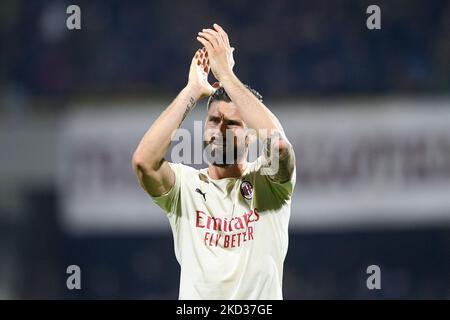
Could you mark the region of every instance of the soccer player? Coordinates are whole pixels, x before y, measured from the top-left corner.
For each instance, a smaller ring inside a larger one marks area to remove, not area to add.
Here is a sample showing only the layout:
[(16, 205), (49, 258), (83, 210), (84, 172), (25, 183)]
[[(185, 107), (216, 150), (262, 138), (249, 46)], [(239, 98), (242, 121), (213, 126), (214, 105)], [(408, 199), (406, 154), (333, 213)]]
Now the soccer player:
[[(242, 84), (233, 71), (234, 60), (227, 33), (216, 23), (212, 29), (203, 29), (196, 39), (204, 46), (195, 53), (191, 63), (187, 85), (153, 124), (141, 140), (133, 156), (132, 165), (141, 185), (157, 204), (166, 212), (173, 233), (176, 257), (181, 267), (179, 299), (282, 299), (282, 284), (283, 266), (288, 247), (288, 225), (290, 214), (291, 197), (295, 183), (295, 161), (294, 150), (286, 137), (279, 121), (262, 102), (262, 97), (254, 90)], [(171, 163), (164, 159), (171, 142), (171, 134), (178, 128), (199, 99), (209, 96), (204, 138), (206, 147), (210, 147), (212, 156), (207, 168), (198, 170), (180, 163)], [(252, 133), (264, 142), (265, 148), (255, 162), (246, 162)], [(209, 84), (207, 78), (211, 70), (221, 86), (214, 87)], [(278, 170), (268, 174), (263, 172), (276, 161)], [(228, 155), (234, 151), (230, 161)]]

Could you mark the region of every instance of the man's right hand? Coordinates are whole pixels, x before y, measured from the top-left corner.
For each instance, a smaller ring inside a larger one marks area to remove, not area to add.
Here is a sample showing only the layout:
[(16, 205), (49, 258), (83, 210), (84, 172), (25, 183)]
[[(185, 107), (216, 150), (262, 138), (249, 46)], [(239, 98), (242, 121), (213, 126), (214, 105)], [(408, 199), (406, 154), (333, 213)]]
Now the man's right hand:
[(208, 54), (205, 48), (197, 50), (192, 60), (189, 73), (188, 82), (188, 87), (192, 88), (197, 93), (199, 98), (209, 96), (213, 94), (215, 90), (208, 82), (208, 77), (210, 70)]

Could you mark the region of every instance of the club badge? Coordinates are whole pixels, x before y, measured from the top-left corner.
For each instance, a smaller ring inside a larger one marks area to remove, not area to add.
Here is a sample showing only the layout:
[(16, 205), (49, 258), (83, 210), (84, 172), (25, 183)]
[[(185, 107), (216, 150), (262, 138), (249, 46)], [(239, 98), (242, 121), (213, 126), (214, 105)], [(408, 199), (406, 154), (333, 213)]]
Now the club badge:
[(243, 181), (241, 184), (240, 189), (241, 194), (244, 198), (248, 200), (252, 199), (253, 195), (253, 187), (251, 183), (247, 181)]

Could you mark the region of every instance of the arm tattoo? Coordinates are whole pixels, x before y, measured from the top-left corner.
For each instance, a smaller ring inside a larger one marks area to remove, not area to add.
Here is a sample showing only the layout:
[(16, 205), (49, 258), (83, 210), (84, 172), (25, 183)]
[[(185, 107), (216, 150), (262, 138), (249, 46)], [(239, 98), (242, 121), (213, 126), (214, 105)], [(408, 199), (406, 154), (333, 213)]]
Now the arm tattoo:
[(280, 138), (279, 134), (274, 134), (266, 139), (264, 143), (264, 154), (271, 167), (274, 161), (278, 161), (278, 169), (276, 172), (269, 175), (270, 179), (278, 183), (284, 183), (290, 180), (294, 170), (295, 162), (295, 156), (291, 144), (287, 149), (283, 149), (281, 153), (274, 152), (274, 145), (273, 143), (274, 139)]
[[(196, 103), (194, 98), (192, 97), (190, 97), (188, 105), (187, 104), (186, 109), (183, 115), (181, 122), (184, 121), (184, 120), (190, 111), (192, 110)], [(180, 124), (181, 126), (181, 123)]]

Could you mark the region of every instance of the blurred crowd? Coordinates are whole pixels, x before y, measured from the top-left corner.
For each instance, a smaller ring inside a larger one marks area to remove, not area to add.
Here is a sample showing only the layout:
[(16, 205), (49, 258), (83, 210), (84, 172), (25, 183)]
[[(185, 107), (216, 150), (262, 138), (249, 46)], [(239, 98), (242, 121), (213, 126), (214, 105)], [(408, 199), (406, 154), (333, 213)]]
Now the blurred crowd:
[(450, 85), (450, 4), (447, 0), (408, 0), (376, 1), (381, 9), (381, 30), (370, 31), (366, 27), (366, 9), (373, 1), (357, 0), (329, 1), (325, 0), (305, 1), (234, 0), (228, 1), (121, 1), (117, 0), (77, 1), (81, 9), (81, 30), (69, 31), (66, 27), (66, 9), (72, 2), (57, 0), (22, 1), (18, 0), (2, 0), (0, 6), (0, 80), (3, 97), (19, 97), (2, 101), (21, 101), (20, 97), (51, 96), (62, 97), (84, 94), (124, 94), (145, 93), (153, 96), (172, 95), (185, 84), (191, 57), (200, 44), (195, 41), (196, 32), (217, 22), (228, 31), (237, 61), (235, 71), (244, 82), (249, 83), (271, 98), (286, 98), (307, 95), (330, 95), (392, 93), (449, 93)]

